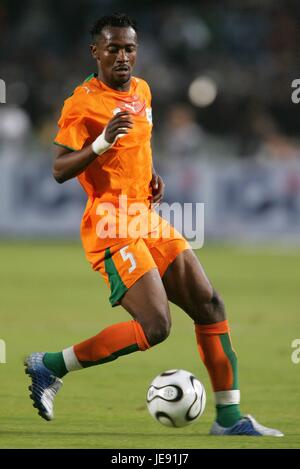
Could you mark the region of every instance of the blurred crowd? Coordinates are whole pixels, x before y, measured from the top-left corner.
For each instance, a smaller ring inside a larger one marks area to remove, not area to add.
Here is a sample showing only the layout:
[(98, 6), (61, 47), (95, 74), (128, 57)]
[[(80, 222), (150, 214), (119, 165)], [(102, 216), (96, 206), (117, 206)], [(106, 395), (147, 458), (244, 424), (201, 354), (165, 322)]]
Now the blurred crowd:
[(299, 105), (291, 101), (293, 79), (300, 78), (300, 4), (298, 0), (208, 0), (181, 2), (173, 0), (23, 0), (0, 0), (0, 78), (6, 81), (7, 104), (0, 104), (0, 236), (78, 236), (78, 222), (87, 199), (75, 179), (58, 186), (51, 175), (53, 148), (52, 142), (57, 132), (57, 122), (64, 101), (83, 80), (97, 69), (89, 51), (89, 30), (99, 16), (123, 11), (138, 21), (139, 54), (135, 74), (147, 80), (152, 88), (154, 121), (153, 142), (155, 167), (166, 183), (165, 201), (205, 202), (205, 233), (209, 239), (282, 239), (288, 242), (299, 240), (300, 220), (300, 174)]
[[(20, 131), (33, 132), (36, 144), (48, 149), (56, 130), (56, 123), (64, 100), (95, 68), (88, 46), (90, 39), (88, 31), (98, 17), (116, 11), (126, 12), (138, 20), (140, 49), (135, 74), (146, 79), (152, 88), (154, 117), (154, 145), (163, 160), (171, 155), (180, 158), (188, 153), (197, 157), (204, 153), (220, 156), (227, 155), (270, 157), (288, 159), (299, 158), (298, 128), (299, 108), (291, 102), (291, 82), (300, 74), (300, 55), (298, 51), (300, 40), (300, 5), (298, 0), (223, 0), (208, 0), (181, 2), (170, 1), (70, 0), (0, 0), (0, 77), (7, 82), (7, 105), (18, 107), (5, 111), (10, 115), (2, 116), (5, 108), (1, 107), (0, 137), (18, 134), (15, 123), (19, 121)], [(191, 81), (199, 76), (211, 77), (218, 88), (216, 99), (207, 107), (198, 107), (189, 102), (188, 89)]]

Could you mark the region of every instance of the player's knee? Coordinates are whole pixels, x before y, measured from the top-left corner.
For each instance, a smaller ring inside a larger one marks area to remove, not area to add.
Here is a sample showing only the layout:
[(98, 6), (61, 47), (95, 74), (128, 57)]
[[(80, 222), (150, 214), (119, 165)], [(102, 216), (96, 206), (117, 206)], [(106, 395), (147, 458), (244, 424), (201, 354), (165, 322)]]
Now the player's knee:
[(201, 303), (203, 304), (211, 303), (214, 297), (214, 293), (215, 293), (211, 284), (207, 283), (201, 290)]
[(171, 323), (170, 316), (166, 314), (161, 315), (148, 325), (147, 329), (145, 332), (149, 343), (152, 346), (156, 345), (166, 340), (169, 335), (171, 327)]
[(218, 293), (217, 293), (214, 289), (212, 297), (210, 301), (207, 305), (206, 311), (207, 315), (207, 319), (210, 320), (214, 322), (219, 322), (225, 320), (225, 308), (223, 300), (221, 298)]
[(200, 304), (205, 305), (209, 305), (211, 309), (224, 309), (224, 305), (223, 301), (220, 296), (213, 288), (209, 283), (201, 292), (201, 299)]
[(223, 301), (219, 294), (214, 290), (213, 289), (213, 294), (211, 299), (211, 303), (213, 307), (214, 310), (223, 311), (225, 311), (225, 306)]
[(166, 340), (169, 335), (170, 331), (170, 327), (165, 324), (161, 324), (157, 327), (152, 329), (148, 332), (148, 340), (151, 346), (157, 345), (165, 340)]
[(204, 281), (195, 285), (188, 285), (188, 286), (184, 294), (184, 302), (188, 305), (189, 309), (196, 310), (206, 304), (210, 303), (213, 297), (214, 293), (213, 287), (208, 281)]
[(190, 315), (194, 319), (196, 323), (210, 323), (219, 322), (225, 320), (225, 307), (223, 301), (217, 292), (214, 289), (209, 296), (208, 294), (207, 300), (198, 304), (195, 310), (194, 309)]

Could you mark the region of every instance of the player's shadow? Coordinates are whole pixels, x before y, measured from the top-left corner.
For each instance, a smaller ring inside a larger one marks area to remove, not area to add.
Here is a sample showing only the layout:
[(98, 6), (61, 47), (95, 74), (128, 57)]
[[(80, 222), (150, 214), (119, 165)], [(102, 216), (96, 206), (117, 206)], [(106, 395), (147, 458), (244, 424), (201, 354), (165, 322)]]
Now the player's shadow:
[[(163, 434), (159, 433), (146, 433), (118, 432), (120, 433), (115, 432), (111, 433), (107, 432), (81, 432), (47, 431), (32, 432), (24, 431), (0, 431), (0, 435), (6, 435), (8, 434), (18, 436), (29, 436), (27, 437), (36, 436), (58, 436), (77, 436), (84, 437), (88, 438), (89, 436), (110, 437), (131, 437), (135, 435), (147, 438), (152, 437), (156, 437), (161, 438)], [(191, 437), (195, 438), (195, 433), (191, 434), (181, 433), (176, 433), (176, 435), (172, 434), (165, 434), (164, 437), (166, 439), (170, 439), (169, 438), (173, 440), (179, 437), (183, 437), (187, 438)], [(199, 433), (197, 431), (197, 435), (201, 436), (207, 436), (207, 432)]]

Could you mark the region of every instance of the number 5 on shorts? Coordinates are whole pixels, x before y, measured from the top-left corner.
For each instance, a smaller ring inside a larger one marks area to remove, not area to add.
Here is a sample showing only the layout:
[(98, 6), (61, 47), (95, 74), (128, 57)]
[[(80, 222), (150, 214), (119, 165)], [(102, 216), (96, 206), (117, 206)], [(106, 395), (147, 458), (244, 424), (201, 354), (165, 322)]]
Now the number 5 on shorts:
[(131, 265), (128, 271), (131, 273), (135, 270), (136, 266), (136, 262), (132, 253), (125, 251), (127, 250), (129, 246), (126, 246), (122, 248), (121, 247), (120, 252), (122, 257), (124, 261), (129, 260), (131, 264)]

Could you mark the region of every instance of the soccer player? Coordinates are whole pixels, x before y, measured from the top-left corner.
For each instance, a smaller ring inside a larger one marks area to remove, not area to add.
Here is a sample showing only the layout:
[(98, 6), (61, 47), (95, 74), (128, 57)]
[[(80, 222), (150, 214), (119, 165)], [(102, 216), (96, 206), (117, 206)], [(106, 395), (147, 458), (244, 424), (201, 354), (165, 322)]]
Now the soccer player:
[[(70, 372), (112, 361), (123, 355), (146, 350), (165, 340), (169, 335), (171, 324), (169, 301), (177, 305), (193, 320), (198, 350), (210, 376), (216, 403), (216, 419), (211, 430), (212, 435), (257, 435), (282, 436), (281, 432), (261, 426), (253, 417), (241, 415), (236, 355), (232, 345), (223, 302), (207, 278), (202, 267), (187, 241), (172, 227), (155, 213), (153, 206), (163, 198), (164, 184), (153, 168), (150, 143), (152, 123), (151, 116), (151, 96), (148, 84), (142, 79), (132, 75), (137, 53), (137, 32), (135, 22), (126, 15), (116, 14), (100, 18), (91, 30), (92, 38), (91, 52), (99, 72), (88, 77), (65, 102), (59, 122), (59, 131), (55, 140), (57, 151), (53, 169), (54, 177), (59, 184), (76, 176), (89, 197), (81, 226), (81, 237), (86, 255), (94, 270), (102, 274), (111, 291), (110, 301), (113, 306), (120, 304), (132, 316), (132, 320), (110, 326), (90, 338), (56, 353), (32, 353), (25, 361), (26, 372), (31, 376), (31, 398), (41, 417), (47, 420), (53, 419), (53, 404), (56, 394), (62, 385), (62, 378)], [(139, 222), (140, 236), (133, 236), (137, 231), (136, 216), (136, 205), (143, 208)]]

